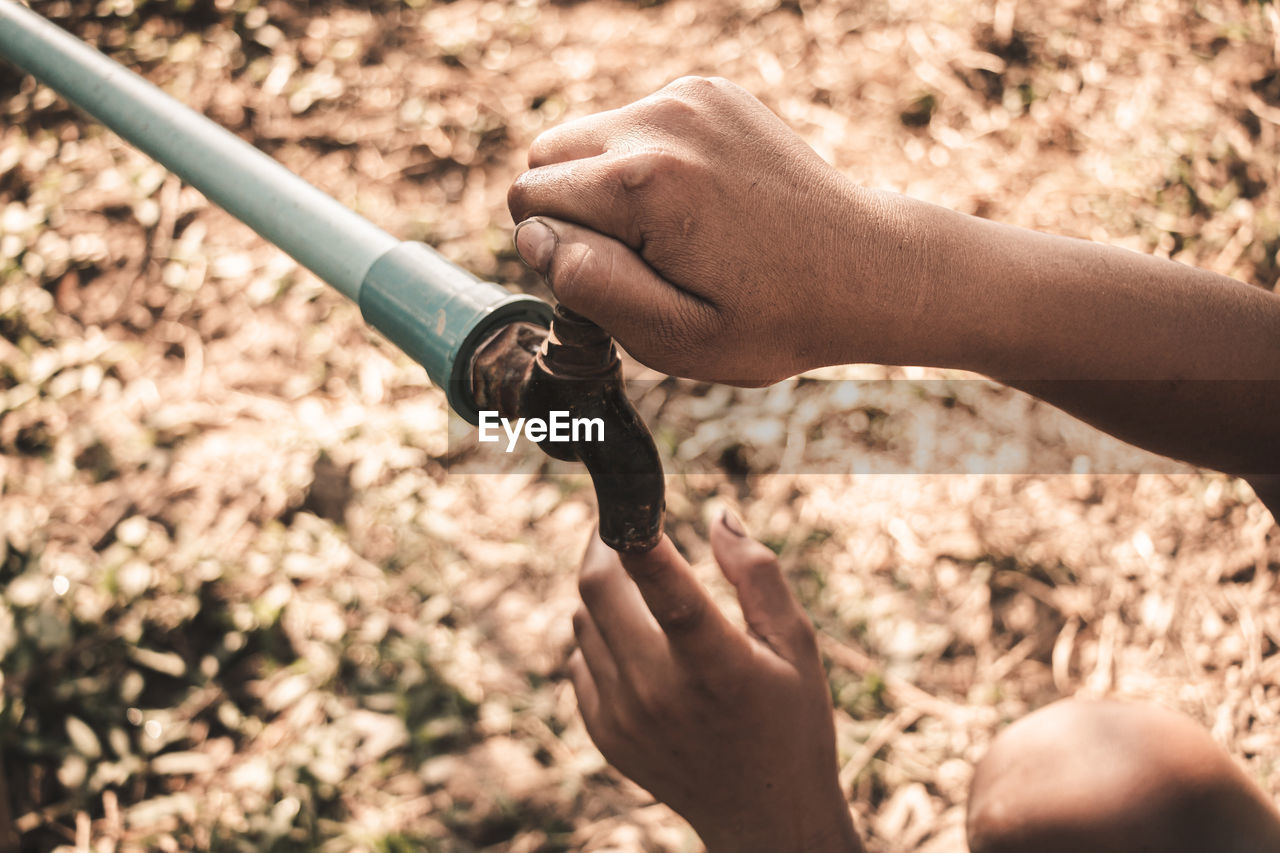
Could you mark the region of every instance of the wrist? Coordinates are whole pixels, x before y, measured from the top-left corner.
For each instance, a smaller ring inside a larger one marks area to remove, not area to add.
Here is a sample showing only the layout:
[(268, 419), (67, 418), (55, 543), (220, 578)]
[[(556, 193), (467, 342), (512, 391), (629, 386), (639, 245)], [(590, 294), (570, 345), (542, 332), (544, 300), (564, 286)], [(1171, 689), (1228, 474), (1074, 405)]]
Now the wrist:
[(842, 209), (842, 231), (831, 276), (830, 303), (822, 306), (824, 319), (831, 332), (832, 349), (824, 357), (824, 364), (859, 363), (937, 365), (945, 363), (948, 331), (946, 322), (936, 322), (951, 312), (935, 271), (949, 263), (939, 254), (946, 247), (947, 210), (891, 192), (868, 189), (849, 182)]
[(1000, 376), (1038, 354), (1046, 330), (1040, 324), (1047, 312), (1039, 302), (1053, 295), (1031, 285), (1051, 262), (1043, 245), (1024, 245), (1028, 235), (1044, 241), (1044, 236), (963, 214), (896, 193), (856, 188), (846, 217), (844, 276), (836, 278), (837, 303), (829, 314), (846, 330), (837, 363), (861, 362), (953, 368)]

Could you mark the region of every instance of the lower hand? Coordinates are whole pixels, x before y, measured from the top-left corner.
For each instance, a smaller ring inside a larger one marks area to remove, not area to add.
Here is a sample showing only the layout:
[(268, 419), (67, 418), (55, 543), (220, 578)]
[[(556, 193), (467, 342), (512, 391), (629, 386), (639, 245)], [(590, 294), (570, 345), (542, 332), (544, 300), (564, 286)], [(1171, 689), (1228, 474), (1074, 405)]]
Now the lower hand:
[(687, 819), (712, 853), (789, 853), (801, 851), (861, 851), (838, 780), (830, 692), (810, 622), (790, 592), (773, 552), (741, 531), (740, 521), (724, 517), (712, 527), (711, 542), (717, 563), (738, 594), (747, 629), (738, 628), (716, 607), (667, 537), (648, 554), (620, 556), (594, 537), (585, 556), (579, 585), (584, 604), (573, 618), (579, 645), (569, 660), (569, 669), (587, 731), (609, 762)]

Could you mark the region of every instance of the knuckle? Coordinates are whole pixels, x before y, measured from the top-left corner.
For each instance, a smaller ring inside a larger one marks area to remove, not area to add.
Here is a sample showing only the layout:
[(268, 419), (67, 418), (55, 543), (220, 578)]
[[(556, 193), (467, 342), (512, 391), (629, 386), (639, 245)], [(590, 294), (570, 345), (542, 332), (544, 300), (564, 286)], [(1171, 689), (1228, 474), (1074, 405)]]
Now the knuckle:
[(751, 93), (733, 81), (720, 76), (710, 78), (712, 89), (722, 107), (739, 108), (758, 101)]
[(508, 190), (507, 197), (508, 207), (514, 221), (519, 222), (526, 218), (531, 208), (532, 197), (530, 172), (524, 172), (516, 178)]
[(667, 634), (687, 633), (700, 625), (706, 615), (707, 604), (705, 599), (700, 597), (693, 597), (669, 604), (661, 614), (655, 614)]
[[(650, 106), (652, 115), (666, 122), (677, 119), (695, 116), (698, 108), (689, 100), (688, 96), (677, 96), (668, 94), (656, 97)], [(680, 91), (690, 92), (694, 91), (687, 88)]]
[(664, 129), (682, 130), (691, 127), (701, 114), (701, 104), (706, 98), (699, 87), (686, 85), (677, 80), (658, 92), (637, 103), (635, 113), (638, 123), (648, 128), (650, 133)]
[(670, 90), (680, 92), (703, 92), (708, 90), (714, 86), (713, 79), (698, 75), (686, 75), (672, 81), (664, 90)]
[(622, 189), (632, 192), (649, 187), (659, 180), (670, 176), (678, 171), (679, 165), (677, 158), (666, 150), (649, 147), (624, 154), (618, 157), (613, 166), (616, 180)]

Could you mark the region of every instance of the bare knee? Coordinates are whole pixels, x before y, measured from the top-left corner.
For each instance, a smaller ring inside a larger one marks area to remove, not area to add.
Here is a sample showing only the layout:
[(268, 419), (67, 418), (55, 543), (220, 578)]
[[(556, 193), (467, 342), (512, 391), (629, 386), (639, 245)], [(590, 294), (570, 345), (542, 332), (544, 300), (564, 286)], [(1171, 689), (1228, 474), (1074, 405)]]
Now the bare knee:
[(1061, 701), (1035, 712), (1001, 732), (976, 770), (968, 810), (968, 834), (971, 853), (1090, 851), (1218, 851), (1236, 853), (1280, 849), (1280, 819), (1260, 791), (1196, 723), (1181, 715), (1155, 706), (1114, 702)]

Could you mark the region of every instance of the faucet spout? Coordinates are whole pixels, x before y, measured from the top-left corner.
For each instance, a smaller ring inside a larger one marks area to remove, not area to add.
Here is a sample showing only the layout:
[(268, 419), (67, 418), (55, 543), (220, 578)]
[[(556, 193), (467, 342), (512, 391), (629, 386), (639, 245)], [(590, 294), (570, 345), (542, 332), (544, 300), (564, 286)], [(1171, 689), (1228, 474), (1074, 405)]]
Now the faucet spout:
[(512, 323), (481, 348), (473, 361), (471, 375), (474, 396), (481, 407), (497, 409), (504, 417), (548, 418), (552, 412), (566, 412), (574, 422), (598, 423), (602, 429), (575, 431), (565, 440), (546, 439), (539, 443), (543, 451), (557, 459), (582, 461), (592, 478), (598, 502), (601, 540), (619, 552), (637, 553), (652, 549), (661, 540), (665, 507), (665, 485), (660, 459), (652, 436), (627, 397), (616, 347), (608, 334), (585, 318), (557, 305), (549, 330), (527, 323)]

